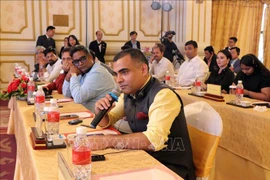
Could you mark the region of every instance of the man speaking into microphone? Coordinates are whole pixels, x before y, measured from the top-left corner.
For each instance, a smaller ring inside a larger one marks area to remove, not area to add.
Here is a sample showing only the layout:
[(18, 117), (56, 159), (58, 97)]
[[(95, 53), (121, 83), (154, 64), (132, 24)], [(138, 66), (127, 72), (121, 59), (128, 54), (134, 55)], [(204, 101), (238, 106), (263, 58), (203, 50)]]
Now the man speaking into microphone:
[(103, 98), (96, 102), (95, 107), (95, 114), (109, 110), (108, 113), (103, 116), (98, 125), (105, 128), (111, 125), (126, 116), (129, 125), (133, 133), (129, 134), (119, 135), (93, 136), (89, 138), (92, 143), (92, 150), (111, 148), (141, 149), (146, 151), (155, 158), (172, 170), (185, 179), (195, 179), (195, 172), (192, 155), (192, 152), (185, 119), (182, 101), (178, 94), (168, 87), (149, 75), (149, 70), (148, 61), (140, 50), (134, 49), (127, 49), (117, 54), (113, 60), (113, 69), (116, 74), (116, 80), (122, 92), (117, 101), (113, 103), (113, 97), (108, 94)]

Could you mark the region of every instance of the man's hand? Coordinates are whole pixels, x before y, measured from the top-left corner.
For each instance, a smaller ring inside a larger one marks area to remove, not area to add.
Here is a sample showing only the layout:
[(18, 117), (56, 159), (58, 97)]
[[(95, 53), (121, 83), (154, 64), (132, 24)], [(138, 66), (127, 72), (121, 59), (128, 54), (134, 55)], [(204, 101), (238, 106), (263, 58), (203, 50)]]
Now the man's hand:
[(69, 71), (66, 76), (65, 79), (65, 80), (69, 82), (71, 77), (71, 75), (70, 71)]
[(78, 75), (82, 74), (81, 70), (72, 64), (71, 63), (69, 73), (72, 74), (76, 73), (74, 74)]
[(64, 71), (65, 72), (69, 72), (70, 68), (72, 65), (71, 63), (63, 63), (62, 68)]
[(112, 99), (112, 98), (109, 94), (105, 94), (107, 95), (103, 98), (102, 98), (95, 103), (95, 114), (97, 114), (102, 110), (110, 108), (112, 108), (116, 105), (115, 104), (114, 102), (112, 106), (110, 102)]
[(153, 55), (152, 55), (149, 60), (149, 63), (151, 63), (155, 60)]

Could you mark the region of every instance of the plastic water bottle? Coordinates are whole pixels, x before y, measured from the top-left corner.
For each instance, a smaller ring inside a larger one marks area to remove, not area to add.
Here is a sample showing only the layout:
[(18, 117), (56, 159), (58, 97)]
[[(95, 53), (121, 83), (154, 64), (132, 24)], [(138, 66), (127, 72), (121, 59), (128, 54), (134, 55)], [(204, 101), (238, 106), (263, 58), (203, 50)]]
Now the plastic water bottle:
[(33, 80), (33, 78), (30, 78), (28, 83), (27, 86), (27, 101), (30, 103), (34, 103), (34, 95), (33, 94), (35, 90), (35, 84)]
[(201, 79), (198, 77), (196, 77), (195, 82), (195, 93), (197, 93), (201, 92)]
[(242, 80), (238, 80), (238, 83), (236, 87), (236, 99), (235, 100), (236, 104), (240, 104), (240, 101), (242, 101), (244, 93), (244, 88), (242, 82)]
[(48, 134), (52, 135), (59, 134), (59, 128), (60, 114), (56, 99), (51, 99), (50, 102), (49, 112), (47, 114), (47, 128)]
[(171, 86), (172, 85), (171, 82), (171, 76), (169, 71), (166, 71), (165, 78), (165, 84), (168, 84), (166, 85)]
[(43, 111), (45, 104), (45, 94), (42, 88), (42, 86), (38, 86), (38, 89), (35, 96), (35, 109), (36, 111), (34, 112), (38, 113), (41, 113)]
[(84, 127), (77, 127), (76, 131), (77, 135), (74, 140), (72, 152), (72, 162), (74, 166), (73, 172), (76, 180), (90, 180), (91, 178), (91, 156), (90, 143), (86, 135), (87, 129)]

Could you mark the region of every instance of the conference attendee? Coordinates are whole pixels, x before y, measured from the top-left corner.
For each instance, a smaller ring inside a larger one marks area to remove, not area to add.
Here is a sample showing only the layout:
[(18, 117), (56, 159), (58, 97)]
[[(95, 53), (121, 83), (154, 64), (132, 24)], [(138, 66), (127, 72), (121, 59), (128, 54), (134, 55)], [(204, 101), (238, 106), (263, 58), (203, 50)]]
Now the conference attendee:
[(255, 55), (251, 54), (248, 54), (244, 56), (240, 59), (241, 70), (237, 75), (234, 81), (234, 85), (238, 83), (238, 80), (242, 80), (242, 81), (244, 88), (244, 95), (251, 98), (270, 102), (270, 72), (261, 62)]
[(99, 60), (100, 61), (104, 63), (105, 63), (105, 61), (104, 57), (106, 53), (107, 43), (103, 41), (102, 40), (103, 35), (102, 31), (98, 30), (97, 32), (96, 30), (96, 37), (97, 39), (93, 41), (89, 44), (89, 50), (92, 50), (95, 54), (95, 55)]
[(36, 62), (38, 62), (34, 65), (34, 69), (32, 74), (31, 74), (33, 78), (33, 80), (37, 81), (40, 78), (38, 77), (42, 74), (39, 74), (39, 69), (40, 63), (44, 64), (44, 67), (47, 67), (48, 63), (47, 59), (46, 58), (44, 53), (45, 49), (43, 46), (37, 46), (36, 49)]
[(44, 49), (46, 49), (50, 47), (56, 48), (55, 43), (55, 39), (54, 41), (53, 37), (55, 33), (55, 27), (53, 26), (48, 26), (46, 30), (46, 34), (44, 35), (39, 36), (36, 43), (36, 46), (42, 46), (46, 48)]
[(81, 45), (76, 45), (78, 46), (73, 47), (70, 53), (72, 60), (72, 64), (68, 73), (65, 78), (62, 90), (64, 96), (69, 97), (73, 97), (75, 103), (81, 104), (94, 113), (94, 109), (96, 101), (105, 96), (109, 92), (113, 90), (116, 86), (114, 80), (112, 76), (104, 67), (99, 64), (94, 62), (95, 58), (94, 53), (90, 51), (85, 47)]
[(62, 69), (61, 59), (57, 57), (57, 54), (55, 49), (51, 47), (49, 47), (45, 52), (45, 56), (48, 62), (47, 68), (43, 62), (44, 61), (40, 62), (39, 71), (43, 73), (43, 80), (46, 82), (52, 82), (59, 76), (60, 72)]
[(204, 52), (205, 56), (203, 60), (204, 60), (204, 61), (207, 65), (209, 69), (209, 72), (216, 71), (219, 69), (219, 68), (216, 61), (216, 54), (214, 52), (214, 48), (211, 46), (207, 46), (204, 50)]
[(64, 49), (68, 47), (68, 37), (65, 37), (64, 40), (64, 46), (62, 46), (59, 54), (60, 59), (62, 59), (62, 53)]
[[(183, 178), (195, 180), (195, 173), (190, 142), (187, 127), (182, 101), (178, 94), (164, 84), (160, 83), (156, 78), (150, 76), (148, 69), (148, 61), (142, 52), (137, 49), (127, 49), (117, 54), (113, 60), (113, 70), (117, 73), (116, 80), (122, 92), (117, 103), (112, 105), (112, 108), (106, 116), (100, 121), (98, 125), (104, 128), (108, 127), (125, 116), (133, 133), (129, 134), (98, 136), (88, 137), (92, 145), (91, 149), (94, 150), (110, 148), (133, 149), (140, 149), (145, 150), (151, 155)], [(99, 112), (110, 108), (110, 100), (113, 100), (109, 94), (105, 97), (96, 102), (95, 113), (98, 114)]]
[(170, 75), (170, 76), (174, 76), (174, 69), (172, 63), (165, 57), (163, 57), (165, 49), (165, 47), (164, 45), (160, 43), (156, 43), (156, 44), (152, 49), (152, 54), (153, 54), (149, 61), (150, 73), (153, 77), (157, 78), (159, 81), (164, 82), (166, 73), (168, 71)]
[(173, 41), (173, 39), (172, 39), (175, 34), (175, 32), (173, 31), (167, 31), (164, 36), (161, 40), (162, 44), (164, 44), (165, 47), (164, 56), (165, 57), (171, 61), (172, 63), (174, 60), (174, 56), (176, 55), (179, 61), (184, 59), (183, 55), (182, 55), (177, 47), (177, 46)]
[(139, 41), (137, 41), (137, 37), (138, 35), (136, 31), (132, 31), (131, 33), (130, 31), (130, 41), (127, 42), (123, 45), (127, 45), (131, 47), (132, 48), (137, 49), (141, 49), (141, 46)]
[(240, 53), (240, 48), (236, 47), (232, 47), (230, 50), (230, 51), (232, 58), (230, 62), (230, 67), (231, 71), (232, 71), (237, 74), (237, 73), (241, 71), (240, 61), (239, 57)]
[(225, 49), (230, 51), (231, 48), (236, 46), (236, 42), (239, 40), (235, 37), (230, 37), (228, 41), (228, 45), (229, 46), (225, 47)]
[(80, 44), (76, 36), (74, 35), (69, 35), (68, 40), (68, 45), (69, 47), (73, 47), (77, 45), (81, 45)]
[(235, 78), (234, 74), (229, 68), (229, 63), (232, 57), (231, 56), (230, 52), (227, 50), (221, 50), (217, 53), (217, 57), (216, 61), (219, 69), (215, 71), (212, 71), (209, 77), (206, 81), (205, 84), (212, 84), (221, 85), (221, 89), (224, 94), (229, 93), (229, 86), (234, 82), (234, 78)]
[(66, 75), (68, 72), (72, 63), (72, 59), (70, 55), (70, 50), (72, 49), (68, 47), (62, 50), (62, 69), (59, 76), (51, 83), (44, 87), (43, 86), (43, 90), (49, 94), (54, 90), (58, 90), (56, 91), (60, 94), (62, 94), (62, 88)]
[(194, 83), (196, 78), (198, 78), (202, 81), (204, 81), (207, 76), (208, 72), (208, 67), (204, 61), (198, 56), (198, 46), (196, 41), (190, 40), (185, 43), (185, 47), (186, 55), (188, 59), (180, 66), (177, 78), (178, 84), (181, 86), (190, 86)]

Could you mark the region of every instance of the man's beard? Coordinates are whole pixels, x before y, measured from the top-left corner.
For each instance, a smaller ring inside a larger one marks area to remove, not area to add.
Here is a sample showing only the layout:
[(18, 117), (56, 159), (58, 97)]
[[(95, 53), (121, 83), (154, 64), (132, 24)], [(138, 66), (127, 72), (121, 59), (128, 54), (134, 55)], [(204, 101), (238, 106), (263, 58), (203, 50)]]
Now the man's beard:
[(51, 59), (50, 61), (49, 59), (49, 64), (52, 66), (57, 62)]

